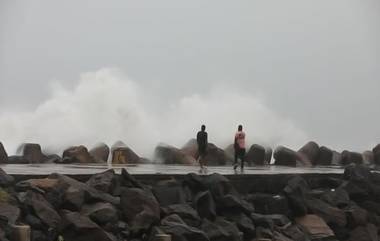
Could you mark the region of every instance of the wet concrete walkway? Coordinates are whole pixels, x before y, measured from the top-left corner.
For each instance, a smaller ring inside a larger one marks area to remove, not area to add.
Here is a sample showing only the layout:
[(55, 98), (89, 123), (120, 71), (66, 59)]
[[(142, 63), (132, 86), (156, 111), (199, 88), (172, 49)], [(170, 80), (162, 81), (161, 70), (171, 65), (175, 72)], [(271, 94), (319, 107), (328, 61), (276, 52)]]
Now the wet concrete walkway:
[[(106, 170), (112, 168), (118, 173), (120, 173), (122, 168), (126, 168), (129, 173), (137, 175), (160, 175), (158, 174), (167, 175), (182, 175), (193, 172), (196, 173), (200, 170), (198, 166), (170, 165), (149, 164), (127, 165), (115, 165), (111, 166), (103, 165), (88, 165), (74, 164), (70, 165), (52, 164), (32, 164), (26, 165), (8, 164), (6, 165), (0, 165), (3, 170), (9, 174), (14, 175), (48, 175), (52, 173), (56, 173), (74, 175), (89, 175), (105, 171)], [(341, 167), (324, 167), (300, 168), (277, 166), (264, 166), (262, 167), (246, 167), (243, 174), (252, 175), (295, 174), (342, 174), (345, 170)], [(208, 174), (215, 173), (219, 173), (223, 175), (232, 175), (241, 174), (240, 169), (235, 173), (231, 166), (219, 166), (217, 167), (208, 167)]]

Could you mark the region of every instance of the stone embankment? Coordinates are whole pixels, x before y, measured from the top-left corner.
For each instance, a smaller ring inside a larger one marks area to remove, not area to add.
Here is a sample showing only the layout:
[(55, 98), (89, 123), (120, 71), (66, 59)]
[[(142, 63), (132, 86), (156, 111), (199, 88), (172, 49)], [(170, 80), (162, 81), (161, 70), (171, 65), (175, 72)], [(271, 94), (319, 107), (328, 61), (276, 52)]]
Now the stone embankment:
[(365, 165), (351, 164), (345, 168), (344, 175), (331, 177), (324, 175), (309, 180), (297, 175), (288, 175), (283, 182), (276, 182), (275, 188), (269, 177), (259, 185), (268, 187), (266, 192), (241, 192), (227, 177), (217, 174), (199, 176), (193, 173), (185, 175), (180, 179), (172, 178), (149, 183), (138, 180), (124, 169), (119, 176), (112, 169), (92, 176), (84, 182), (59, 174), (52, 174), (41, 179), (31, 179), (18, 182), (12, 177), (0, 169), (0, 241), (13, 240), (14, 225), (30, 225), (32, 241), (53, 241), (57, 240), (74, 241), (154, 241), (157, 234), (170, 234), (173, 241), (252, 241), (256, 240), (297, 241), (320, 240), (377, 241), (380, 224), (380, 174), (372, 171)]
[[(83, 145), (70, 147), (63, 151), (62, 155), (56, 154), (47, 154), (43, 153), (41, 146), (35, 143), (27, 143), (23, 144), (18, 148), (17, 155), (9, 156), (0, 141), (0, 164), (32, 164), (36, 163), (41, 164), (46, 163), (69, 164), (73, 163), (90, 164), (94, 163), (133, 164), (151, 163), (168, 164), (197, 165), (198, 153), (197, 143), (195, 139), (191, 139), (181, 148), (174, 147), (169, 145), (163, 144), (158, 145), (155, 149), (152, 161), (142, 157), (121, 141), (116, 142), (111, 148), (103, 143), (89, 149)], [(284, 146), (278, 146), (273, 151), (270, 147), (266, 147), (256, 144), (247, 149), (245, 160), (247, 166), (259, 166), (272, 164), (281, 166), (302, 167), (325, 166), (344, 166), (352, 163), (373, 166), (380, 165), (380, 144), (370, 150), (363, 151), (362, 153), (345, 150), (342, 152), (338, 152), (325, 146), (321, 146), (314, 142), (309, 142), (297, 151), (291, 149)], [(234, 155), (233, 144), (223, 149), (211, 143), (207, 147), (207, 154), (204, 158), (209, 166), (218, 166), (231, 165), (234, 161)]]

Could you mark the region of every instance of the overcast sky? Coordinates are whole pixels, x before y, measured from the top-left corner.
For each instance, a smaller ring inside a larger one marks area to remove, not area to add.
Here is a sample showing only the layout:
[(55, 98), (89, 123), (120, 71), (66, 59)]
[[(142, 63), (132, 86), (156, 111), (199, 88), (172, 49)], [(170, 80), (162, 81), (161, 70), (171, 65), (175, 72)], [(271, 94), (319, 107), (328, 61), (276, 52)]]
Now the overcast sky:
[(144, 88), (149, 95), (153, 94), (160, 105), (174, 103), (182, 97), (194, 94), (206, 95), (221, 85), (231, 86), (234, 92), (257, 96), (276, 114), (291, 121), (307, 134), (308, 138), (338, 149), (348, 148), (356, 150), (363, 150), (380, 141), (380, 0), (294, 0), (206, 1), (202, 0), (182, 1), (177, 0), (143, 1), (81, 1), (75, 0), (55, 1), (51, 0), (35, 1), (0, 0), (0, 115), (8, 111), (31, 111), (50, 97), (50, 83), (58, 81), (68, 88), (74, 88), (81, 73), (95, 71), (107, 67), (116, 67)]

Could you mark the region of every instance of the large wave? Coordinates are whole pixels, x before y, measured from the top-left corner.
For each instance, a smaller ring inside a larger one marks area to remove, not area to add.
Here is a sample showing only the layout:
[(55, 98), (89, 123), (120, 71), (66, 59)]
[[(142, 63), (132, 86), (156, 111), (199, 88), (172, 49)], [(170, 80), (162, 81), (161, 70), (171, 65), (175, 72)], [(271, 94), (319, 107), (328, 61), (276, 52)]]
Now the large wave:
[(35, 142), (40, 143), (45, 151), (58, 153), (68, 146), (84, 144), (90, 147), (99, 142), (104, 142), (110, 145), (117, 141), (121, 140), (142, 155), (150, 156), (155, 146), (161, 142), (181, 147), (187, 140), (194, 137), (201, 124), (205, 124), (209, 133), (209, 140), (224, 148), (233, 141), (233, 136), (238, 124), (242, 124), (247, 134), (247, 142), (264, 144), (272, 147), (282, 143), (291, 147), (298, 147), (307, 140), (307, 135), (290, 120), (280, 116), (266, 106), (260, 98), (219, 86), (205, 94), (194, 94), (180, 98), (175, 102), (169, 105), (161, 101), (162, 95), (151, 95), (135, 81), (128, 78), (119, 70), (107, 68), (92, 72), (82, 74), (74, 88), (68, 89), (56, 83), (52, 88), (50, 98), (40, 104), (34, 110), (0, 113), (0, 138), (10, 153), (14, 152), (19, 144), (25, 142)]

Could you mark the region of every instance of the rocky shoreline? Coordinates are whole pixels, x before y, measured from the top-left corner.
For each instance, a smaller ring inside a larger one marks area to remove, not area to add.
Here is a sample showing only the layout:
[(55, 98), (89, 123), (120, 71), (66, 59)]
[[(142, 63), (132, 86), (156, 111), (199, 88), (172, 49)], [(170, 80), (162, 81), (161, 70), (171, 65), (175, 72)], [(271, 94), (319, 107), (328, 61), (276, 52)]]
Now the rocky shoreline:
[(0, 169), (0, 241), (13, 240), (13, 225), (30, 225), (32, 241), (53, 241), (57, 240), (74, 241), (90, 241), (94, 240), (107, 241), (154, 241), (157, 234), (169, 234), (174, 241), (243, 241), (263, 240), (290, 241), (326, 240), (373, 241), (378, 240), (378, 233), (380, 225), (380, 174), (372, 171), (365, 165), (351, 164), (346, 167), (344, 174), (340, 177), (321, 176), (310, 181), (298, 175), (289, 175), (275, 187), (271, 188), (271, 181), (257, 185), (268, 185), (267, 192), (240, 192), (229, 179), (216, 173), (202, 176), (192, 173), (186, 175), (180, 180), (171, 178), (152, 183), (144, 183), (136, 179), (124, 169), (119, 176), (112, 169), (92, 176), (84, 182), (59, 174), (51, 174), (45, 178), (24, 180), (16, 183), (14, 178)]
[[(167, 164), (197, 165), (198, 151), (197, 144), (195, 139), (191, 139), (181, 148), (170, 146), (165, 144), (161, 144), (156, 147), (154, 152), (154, 156), (152, 160), (142, 157), (135, 152), (123, 142), (119, 141), (110, 147), (103, 143), (89, 149), (83, 145), (70, 147), (63, 151), (62, 155), (56, 154), (44, 154), (41, 147), (38, 143), (24, 143), (18, 148), (17, 155), (8, 156), (8, 155), (3, 145), (0, 141), (0, 164), (41, 164), (46, 163), (69, 164), (74, 163), (89, 164), (93, 163), (134, 164), (152, 163)], [(325, 146), (321, 146), (312, 141), (307, 143), (297, 151), (288, 148), (284, 146), (278, 146), (273, 150), (269, 147), (265, 147), (254, 143), (247, 151), (245, 158), (246, 166), (259, 166), (272, 164), (275, 165), (297, 167), (330, 166), (344, 166), (352, 163), (373, 166), (380, 165), (380, 144), (370, 150), (363, 151), (362, 153), (345, 150), (342, 152), (335, 151)], [(207, 150), (207, 154), (204, 158), (209, 166), (217, 166), (232, 165), (234, 158), (233, 144), (223, 149), (209, 142)]]

